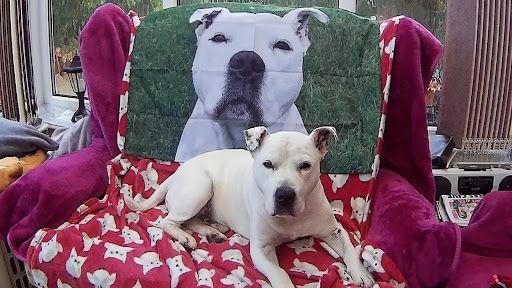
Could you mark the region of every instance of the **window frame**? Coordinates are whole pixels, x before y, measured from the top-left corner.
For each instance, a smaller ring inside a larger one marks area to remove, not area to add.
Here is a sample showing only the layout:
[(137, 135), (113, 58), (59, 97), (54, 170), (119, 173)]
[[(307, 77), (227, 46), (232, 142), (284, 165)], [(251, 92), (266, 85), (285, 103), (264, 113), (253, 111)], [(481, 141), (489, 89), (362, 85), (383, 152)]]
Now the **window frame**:
[[(38, 116), (42, 118), (45, 122), (62, 126), (70, 126), (73, 122), (59, 120), (57, 115), (61, 115), (67, 111), (75, 111), (78, 104), (78, 98), (64, 97), (58, 95), (54, 95), (53, 90), (54, 81), (52, 76), (53, 71), (52, 67), (52, 44), (50, 35), (51, 31), (50, 14), (51, 0), (46, 1), (29, 1), (29, 17), (31, 25), (30, 32), (34, 83), (34, 90), (38, 107)], [(90, 108), (87, 100), (86, 105), (88, 109)]]
[[(55, 47), (53, 25), (54, 18), (53, 11), (52, 6), (53, 8), (53, 0), (47, 0), (48, 4), (48, 41), (50, 57), (50, 68), (51, 72), (50, 77), (51, 87), (53, 96), (66, 98), (77, 99), (75, 95), (70, 95), (58, 93), (57, 89), (56, 80), (54, 76), (55, 74), (55, 67), (53, 63), (55, 59), (55, 54), (54, 50)], [(86, 101), (89, 98), (86, 96)]]

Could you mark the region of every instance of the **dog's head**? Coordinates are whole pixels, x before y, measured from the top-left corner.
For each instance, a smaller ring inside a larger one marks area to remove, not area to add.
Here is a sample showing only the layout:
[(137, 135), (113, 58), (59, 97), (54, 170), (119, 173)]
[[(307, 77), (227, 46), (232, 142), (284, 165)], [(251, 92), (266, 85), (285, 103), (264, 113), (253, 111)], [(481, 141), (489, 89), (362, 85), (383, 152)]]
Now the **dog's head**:
[(190, 18), (190, 23), (196, 23), (197, 48), (192, 68), (194, 85), (198, 98), (203, 104), (208, 115), (217, 120), (243, 120), (249, 125), (270, 125), (289, 110), (299, 95), (303, 82), (302, 70), (303, 58), (310, 44), (308, 36), (308, 24), (310, 15), (324, 23), (328, 22), (328, 16), (316, 8), (301, 8), (293, 10), (282, 17), (267, 13), (232, 13), (226, 8), (197, 9)]
[(309, 136), (298, 132), (278, 132), (270, 135), (264, 126), (252, 128), (244, 131), (247, 147), (254, 159), (253, 170), (253, 176), (257, 186), (264, 196), (265, 202), (265, 208), (270, 215), (275, 216), (298, 215), (304, 210), (308, 194), (319, 184), (320, 168), (320, 162), (328, 151), (328, 143), (331, 138), (337, 138), (335, 129), (331, 127), (318, 127)]

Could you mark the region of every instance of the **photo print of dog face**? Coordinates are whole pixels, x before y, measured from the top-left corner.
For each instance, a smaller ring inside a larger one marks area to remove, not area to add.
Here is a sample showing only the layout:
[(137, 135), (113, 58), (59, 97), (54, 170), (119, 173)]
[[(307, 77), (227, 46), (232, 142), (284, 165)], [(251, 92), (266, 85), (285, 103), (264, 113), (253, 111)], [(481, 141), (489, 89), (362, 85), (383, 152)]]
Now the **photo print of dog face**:
[(198, 9), (191, 16), (189, 21), (196, 24), (197, 46), (192, 68), (193, 83), (198, 99), (191, 115), (184, 129), (177, 151), (175, 160), (181, 162), (203, 153), (219, 149), (245, 147), (243, 131), (248, 128), (263, 125), (267, 127), (271, 133), (284, 130), (306, 133), (302, 118), (295, 104), (303, 84), (303, 59), (310, 45), (308, 34), (308, 27), (311, 16), (323, 23), (328, 23), (328, 16), (320, 10), (312, 8), (300, 8), (292, 10), (283, 17), (268, 13), (231, 13), (227, 8), (214, 8)]

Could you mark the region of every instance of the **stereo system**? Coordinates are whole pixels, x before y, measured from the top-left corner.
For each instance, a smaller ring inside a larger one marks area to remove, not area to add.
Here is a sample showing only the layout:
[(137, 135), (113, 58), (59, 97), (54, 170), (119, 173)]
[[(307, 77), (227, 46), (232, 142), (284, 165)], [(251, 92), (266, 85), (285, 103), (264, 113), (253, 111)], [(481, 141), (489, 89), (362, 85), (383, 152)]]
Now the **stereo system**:
[(466, 170), (458, 168), (449, 168), (447, 169), (433, 169), (436, 189), (436, 199), (439, 199), (441, 195), (458, 195), (481, 194), (485, 194), (494, 191), (512, 191), (512, 170), (500, 168), (491, 168), (479, 171)]

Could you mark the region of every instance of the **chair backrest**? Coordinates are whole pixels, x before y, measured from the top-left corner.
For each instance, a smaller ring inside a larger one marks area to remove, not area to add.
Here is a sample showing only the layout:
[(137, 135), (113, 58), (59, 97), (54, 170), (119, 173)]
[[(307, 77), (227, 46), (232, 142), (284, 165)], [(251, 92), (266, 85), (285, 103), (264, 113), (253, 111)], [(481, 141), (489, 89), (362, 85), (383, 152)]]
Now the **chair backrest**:
[[(379, 39), (379, 23), (342, 10), (330, 8), (317, 8), (329, 17), (329, 23), (321, 23), (324, 16), (314, 11), (255, 4), (233, 3), (187, 5), (164, 10), (147, 16), (137, 30), (131, 61), (128, 108), (121, 106), (122, 113), (127, 110), (125, 154), (179, 162), (204, 151), (225, 148), (244, 148), (242, 129), (261, 124), (270, 127), (271, 132), (281, 130), (310, 131), (317, 126), (330, 125), (337, 128), (339, 139), (330, 146), (331, 151), (323, 162), (322, 173), (362, 174), (371, 173), (380, 121), (381, 97)], [(270, 13), (279, 16), (242, 16), (234, 14), (239, 12)], [(254, 81), (244, 82), (240, 79), (248, 72)], [(218, 9), (204, 10), (213, 7), (222, 7), (229, 10)], [(290, 27), (297, 30), (289, 34)], [(259, 21), (263, 17), (270, 19)]]

